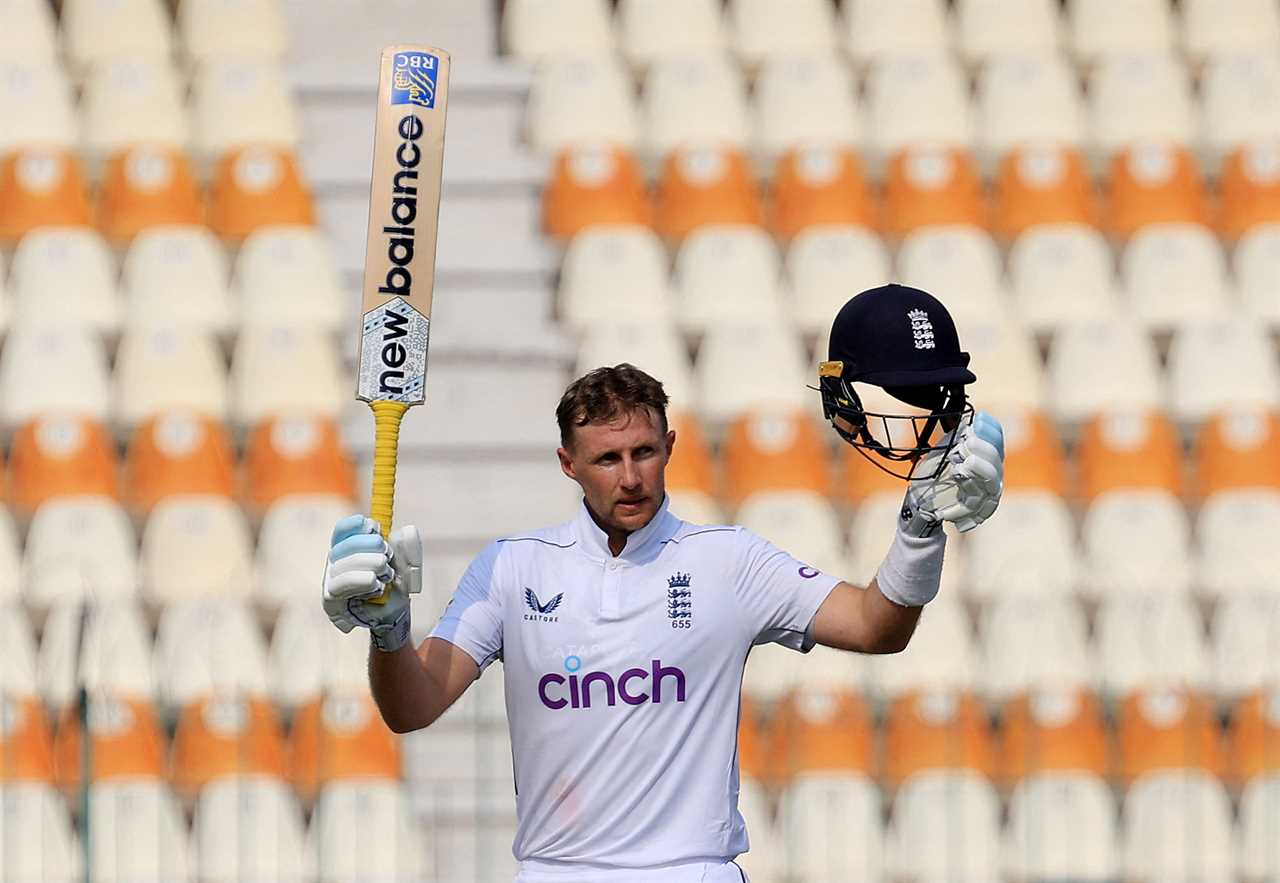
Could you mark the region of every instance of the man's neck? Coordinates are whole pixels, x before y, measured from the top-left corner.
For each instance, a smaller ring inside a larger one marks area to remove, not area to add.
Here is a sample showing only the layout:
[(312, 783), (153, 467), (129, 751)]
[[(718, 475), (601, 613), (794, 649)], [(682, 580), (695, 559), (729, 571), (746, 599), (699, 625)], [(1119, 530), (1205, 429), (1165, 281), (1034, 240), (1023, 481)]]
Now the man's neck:
[(594, 511), (589, 504), (584, 502), (587, 510), (594, 523), (606, 534), (608, 547), (612, 556), (617, 557), (625, 547), (627, 539), (632, 532), (607, 525), (602, 520)]

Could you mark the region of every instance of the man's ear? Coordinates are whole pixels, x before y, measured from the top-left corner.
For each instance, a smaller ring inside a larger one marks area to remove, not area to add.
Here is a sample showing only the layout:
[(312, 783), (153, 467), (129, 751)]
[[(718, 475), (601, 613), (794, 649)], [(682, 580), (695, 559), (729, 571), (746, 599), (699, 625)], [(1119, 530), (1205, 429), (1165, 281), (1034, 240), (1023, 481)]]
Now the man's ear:
[(558, 460), (563, 473), (571, 479), (577, 481), (576, 473), (572, 459), (566, 448), (561, 447), (557, 449)]
[(676, 439), (676, 434), (675, 430), (668, 430), (665, 437), (665, 441), (667, 458), (669, 460), (673, 452), (674, 446)]

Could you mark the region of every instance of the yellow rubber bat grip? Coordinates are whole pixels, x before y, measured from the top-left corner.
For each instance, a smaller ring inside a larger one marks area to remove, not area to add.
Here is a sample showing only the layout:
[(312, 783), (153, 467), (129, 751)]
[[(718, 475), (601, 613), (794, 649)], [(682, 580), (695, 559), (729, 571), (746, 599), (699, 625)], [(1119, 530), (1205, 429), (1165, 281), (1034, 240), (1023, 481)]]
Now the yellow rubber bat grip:
[[(406, 404), (390, 401), (378, 401), (369, 403), (375, 419), (375, 437), (371, 503), (371, 517), (379, 523), (382, 536), (387, 540), (390, 535), (393, 515), (399, 431), (402, 419), (408, 408)], [(385, 604), (385, 596), (374, 599), (368, 599), (366, 603)]]

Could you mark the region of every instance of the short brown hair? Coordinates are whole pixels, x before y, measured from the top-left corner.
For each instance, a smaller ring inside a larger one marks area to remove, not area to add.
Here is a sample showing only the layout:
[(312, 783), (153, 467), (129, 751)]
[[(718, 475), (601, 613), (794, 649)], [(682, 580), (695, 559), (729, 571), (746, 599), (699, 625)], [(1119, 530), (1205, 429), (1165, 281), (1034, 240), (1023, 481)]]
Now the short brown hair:
[(612, 367), (602, 367), (592, 370), (569, 385), (557, 406), (556, 413), (562, 446), (569, 446), (574, 427), (613, 420), (638, 408), (650, 408), (658, 413), (663, 434), (667, 431), (666, 407), (669, 400), (661, 382), (629, 363), (622, 363)]

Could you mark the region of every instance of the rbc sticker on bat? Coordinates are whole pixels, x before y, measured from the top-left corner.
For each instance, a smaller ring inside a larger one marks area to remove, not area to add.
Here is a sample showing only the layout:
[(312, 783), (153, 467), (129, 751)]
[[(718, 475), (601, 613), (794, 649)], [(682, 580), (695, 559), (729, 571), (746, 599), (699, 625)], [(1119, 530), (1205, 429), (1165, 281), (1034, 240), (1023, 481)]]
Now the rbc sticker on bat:
[(433, 54), (418, 52), (401, 52), (394, 55), (391, 95), (391, 105), (407, 104), (430, 109), (435, 107), (437, 77), (440, 65), (439, 58)]

